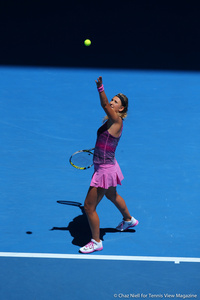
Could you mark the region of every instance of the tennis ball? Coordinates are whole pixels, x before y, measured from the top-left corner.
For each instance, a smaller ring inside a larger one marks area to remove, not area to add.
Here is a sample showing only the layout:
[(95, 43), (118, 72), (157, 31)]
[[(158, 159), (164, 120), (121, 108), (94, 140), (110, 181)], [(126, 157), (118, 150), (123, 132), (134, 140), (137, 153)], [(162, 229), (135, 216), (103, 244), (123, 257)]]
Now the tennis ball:
[(91, 40), (90, 39), (86, 39), (84, 42), (85, 47), (86, 46), (90, 46), (91, 44)]

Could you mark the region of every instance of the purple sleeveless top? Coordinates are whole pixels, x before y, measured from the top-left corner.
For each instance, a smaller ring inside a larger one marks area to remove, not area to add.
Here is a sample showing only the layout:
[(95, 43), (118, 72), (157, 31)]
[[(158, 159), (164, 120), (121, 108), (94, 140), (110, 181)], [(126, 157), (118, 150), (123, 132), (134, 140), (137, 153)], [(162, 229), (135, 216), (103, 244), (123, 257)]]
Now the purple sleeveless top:
[(95, 147), (93, 160), (94, 164), (115, 164), (115, 151), (122, 133), (123, 125), (122, 123), (121, 135), (117, 138), (113, 136), (108, 132), (107, 127), (107, 122), (106, 122), (98, 129), (97, 134), (97, 138)]

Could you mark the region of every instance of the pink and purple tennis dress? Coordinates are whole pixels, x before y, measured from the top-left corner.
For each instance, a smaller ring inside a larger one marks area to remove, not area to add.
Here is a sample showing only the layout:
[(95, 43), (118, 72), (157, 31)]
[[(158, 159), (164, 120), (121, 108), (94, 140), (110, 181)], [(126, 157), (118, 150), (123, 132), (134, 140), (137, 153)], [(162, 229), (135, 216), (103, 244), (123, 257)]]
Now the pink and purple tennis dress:
[(120, 136), (117, 138), (111, 135), (108, 131), (107, 126), (107, 121), (98, 129), (97, 134), (97, 138), (94, 153), (93, 164), (94, 162), (94, 174), (93, 174), (90, 186), (96, 187), (100, 187), (106, 189), (110, 187), (116, 187), (118, 183), (121, 186), (121, 182), (124, 178), (120, 168), (115, 158), (115, 151), (122, 133), (123, 125), (122, 127)]

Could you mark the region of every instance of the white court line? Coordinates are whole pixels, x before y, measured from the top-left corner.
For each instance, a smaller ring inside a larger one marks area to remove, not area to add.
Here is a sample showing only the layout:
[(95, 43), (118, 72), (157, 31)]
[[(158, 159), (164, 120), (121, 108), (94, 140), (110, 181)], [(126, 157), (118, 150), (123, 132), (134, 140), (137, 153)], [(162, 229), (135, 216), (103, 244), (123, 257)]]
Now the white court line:
[(65, 259), (81, 259), (102, 260), (112, 260), (133, 261), (142, 261), (163, 262), (173, 262), (179, 264), (177, 263), (184, 262), (193, 262), (198, 263), (200, 262), (200, 258), (184, 257), (170, 257), (138, 256), (129, 256), (107, 255), (95, 255), (73, 254), (65, 254), (43, 253), (28, 253), (8, 252), (0, 252), (0, 257), (9, 257), (30, 258), (51, 258), (56, 259), (54, 258)]

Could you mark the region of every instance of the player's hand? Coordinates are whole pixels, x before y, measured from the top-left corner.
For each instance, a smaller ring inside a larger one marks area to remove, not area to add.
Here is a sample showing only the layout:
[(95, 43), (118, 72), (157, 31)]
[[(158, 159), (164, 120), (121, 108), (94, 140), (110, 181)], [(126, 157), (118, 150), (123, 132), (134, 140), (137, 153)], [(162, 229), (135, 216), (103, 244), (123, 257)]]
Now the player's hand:
[(98, 88), (103, 84), (102, 81), (102, 76), (99, 76), (97, 80), (95, 80), (97, 87)]

